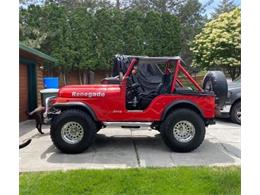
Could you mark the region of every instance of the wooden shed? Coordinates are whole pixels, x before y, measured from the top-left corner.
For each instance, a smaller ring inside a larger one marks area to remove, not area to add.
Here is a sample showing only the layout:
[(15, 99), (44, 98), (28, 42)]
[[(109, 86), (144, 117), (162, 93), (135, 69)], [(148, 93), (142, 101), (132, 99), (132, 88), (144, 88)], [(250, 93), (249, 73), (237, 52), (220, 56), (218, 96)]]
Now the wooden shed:
[(57, 61), (56, 59), (41, 52), (35, 49), (29, 47), (21, 43), (19, 45), (19, 121), (23, 121), (27, 119), (26, 111), (31, 111), (37, 107), (41, 103), (40, 90), (44, 88), (43, 83), (43, 68), (46, 63), (55, 65)]

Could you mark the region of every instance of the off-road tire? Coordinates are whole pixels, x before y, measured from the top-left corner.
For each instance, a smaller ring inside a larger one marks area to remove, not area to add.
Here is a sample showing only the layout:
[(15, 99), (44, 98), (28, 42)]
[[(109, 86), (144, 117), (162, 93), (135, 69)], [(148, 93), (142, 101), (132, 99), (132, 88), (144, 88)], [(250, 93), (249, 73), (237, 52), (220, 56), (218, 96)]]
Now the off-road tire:
[(230, 113), (230, 118), (232, 122), (239, 124), (241, 124), (241, 120), (239, 120), (239, 118), (237, 116), (237, 112), (240, 108), (241, 111), (241, 101), (239, 101), (235, 103), (232, 107)]
[(220, 108), (224, 106), (226, 101), (228, 90), (228, 86), (226, 78), (223, 72), (221, 71), (209, 71), (205, 76), (203, 80), (203, 89), (206, 91), (212, 91), (215, 93), (216, 97), (216, 103), (218, 108)]
[[(205, 124), (201, 116), (192, 110), (188, 109), (178, 109), (169, 114), (166, 118), (162, 123), (160, 127), (161, 136), (168, 147), (172, 150), (176, 152), (189, 152), (195, 149), (200, 146), (200, 145), (203, 141), (205, 136)], [(191, 123), (195, 128), (195, 134), (193, 138), (188, 142), (184, 143), (183, 142), (179, 142), (174, 136), (173, 132), (173, 128), (179, 121), (187, 121)]]
[[(56, 117), (55, 118), (52, 122), (51, 126), (50, 131), (51, 138), (55, 146), (64, 153), (72, 154), (79, 153), (80, 153), (86, 150), (93, 142), (97, 131), (95, 122), (93, 120), (88, 114), (80, 110), (72, 109), (70, 110), (66, 110)], [(63, 126), (67, 123), (73, 121), (79, 123), (83, 128), (84, 132), (83, 137), (79, 142), (74, 144), (70, 144), (66, 142), (62, 139), (61, 132)]]

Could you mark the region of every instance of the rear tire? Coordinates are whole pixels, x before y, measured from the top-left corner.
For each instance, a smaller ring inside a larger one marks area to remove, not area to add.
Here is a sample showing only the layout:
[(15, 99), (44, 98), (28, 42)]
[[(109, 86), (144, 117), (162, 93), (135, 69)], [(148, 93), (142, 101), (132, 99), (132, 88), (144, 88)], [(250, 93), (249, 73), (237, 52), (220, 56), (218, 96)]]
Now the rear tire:
[(163, 139), (167, 146), (172, 150), (178, 152), (189, 152), (195, 149), (200, 146), (200, 145), (203, 141), (205, 136), (205, 125), (200, 115), (193, 111), (189, 109), (178, 109), (169, 114), (166, 118), (162, 123), (160, 127), (160, 131)]
[(233, 105), (230, 113), (230, 117), (232, 121), (233, 122), (239, 124), (241, 124), (241, 101), (236, 102), (234, 105)]
[(60, 150), (65, 153), (71, 154), (80, 153), (87, 149), (94, 140), (97, 130), (96, 124), (90, 116), (86, 113), (80, 110), (76, 110), (67, 110), (63, 112), (54, 119), (51, 125), (50, 133), (52, 141), (56, 147)]

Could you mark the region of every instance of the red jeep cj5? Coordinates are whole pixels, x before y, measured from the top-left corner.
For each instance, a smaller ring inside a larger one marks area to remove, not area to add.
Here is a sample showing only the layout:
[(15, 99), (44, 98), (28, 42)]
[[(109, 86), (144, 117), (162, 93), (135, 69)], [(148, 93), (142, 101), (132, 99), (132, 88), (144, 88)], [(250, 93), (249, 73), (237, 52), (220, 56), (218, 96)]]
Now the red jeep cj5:
[[(115, 126), (125, 128), (139, 128), (145, 126), (159, 131), (167, 146), (174, 151), (181, 152), (188, 152), (194, 150), (203, 142), (205, 134), (205, 125), (214, 124), (215, 111), (215, 107), (223, 105), (227, 91), (225, 75), (219, 71), (210, 72), (204, 79), (203, 89), (200, 87), (184, 68), (185, 64), (180, 57), (163, 57), (129, 56), (124, 55), (120, 56), (116, 56), (113, 71), (113, 77), (104, 79), (100, 85), (72, 85), (61, 88), (58, 93), (57, 97), (46, 98), (46, 110), (44, 114), (45, 119), (51, 123), (51, 139), (56, 147), (65, 153), (80, 153), (87, 149), (94, 140), (96, 133), (102, 128), (110, 126)], [(165, 70), (161, 71), (163, 65)], [(218, 88), (218, 92), (213, 90)]]

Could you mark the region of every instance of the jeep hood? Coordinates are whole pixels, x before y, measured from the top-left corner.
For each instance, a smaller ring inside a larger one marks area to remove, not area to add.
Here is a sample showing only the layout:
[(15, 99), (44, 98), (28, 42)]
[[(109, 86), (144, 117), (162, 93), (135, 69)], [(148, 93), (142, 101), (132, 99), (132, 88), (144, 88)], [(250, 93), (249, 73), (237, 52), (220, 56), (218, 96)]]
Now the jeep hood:
[(108, 95), (112, 95), (120, 92), (120, 86), (118, 85), (103, 85), (97, 84), (99, 85), (68, 85), (61, 88), (58, 93), (58, 97), (73, 98), (97, 98), (104, 97)]

